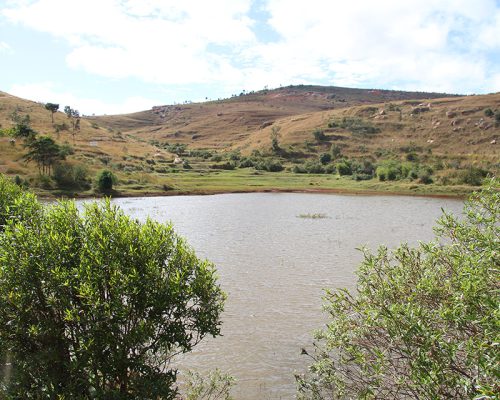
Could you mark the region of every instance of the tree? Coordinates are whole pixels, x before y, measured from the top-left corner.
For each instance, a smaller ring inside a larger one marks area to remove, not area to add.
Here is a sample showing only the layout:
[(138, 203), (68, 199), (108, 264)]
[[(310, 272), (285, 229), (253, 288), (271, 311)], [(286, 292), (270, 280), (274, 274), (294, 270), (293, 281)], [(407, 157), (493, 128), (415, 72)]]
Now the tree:
[(34, 139), (37, 133), (31, 126), (31, 120), (29, 115), (27, 114), (22, 118), (15, 110), (10, 116), (11, 120), (15, 125), (10, 131), (10, 135), (16, 138), (21, 138), (27, 143)]
[(54, 113), (58, 111), (59, 109), (59, 104), (51, 103), (46, 103), (44, 108), (51, 112), (51, 116), (52, 124), (54, 123)]
[(103, 170), (98, 174), (97, 179), (97, 183), (96, 181), (98, 191), (103, 192), (108, 192), (112, 190), (113, 188), (113, 184), (116, 183), (116, 177), (111, 171), (107, 170)]
[(108, 201), (100, 204), (88, 204), (81, 213), (73, 202), (61, 202), (27, 218), (9, 219), (0, 238), (0, 351), (8, 351), (12, 361), (10, 380), (0, 393), (1, 398), (173, 399), (175, 395), (176, 371), (168, 364), (175, 354), (188, 352), (206, 336), (220, 334), (220, 316), (225, 296), (217, 284), (215, 269), (211, 263), (198, 259), (182, 238), (174, 234), (173, 227), (148, 220), (144, 223), (130, 218)]
[(29, 151), (23, 158), (28, 162), (32, 161), (36, 162), (40, 173), (43, 174), (50, 174), (52, 166), (58, 161), (65, 158), (61, 152), (60, 146), (49, 136), (41, 136), (25, 144)]
[(78, 110), (74, 109), (73, 109), (69, 106), (65, 106), (64, 111), (68, 118), (71, 122), (72, 126), (72, 130), (73, 142), (75, 139), (75, 133), (80, 130), (80, 115)]
[(464, 207), (465, 220), (443, 213), (436, 230), (438, 240), (412, 248), (404, 244), (391, 253), (383, 246), (373, 255), (364, 249), (364, 259), (358, 271), (358, 283), (354, 294), (346, 290), (327, 291), (325, 308), (329, 315), (327, 327), (316, 335), (317, 343), (309, 376), (298, 377), (300, 398), (323, 399), (357, 398), (364, 399), (434, 399), (497, 398), (499, 392), (500, 354), (497, 347), (500, 340), (500, 307), (498, 269), (500, 261), (500, 227), (498, 217), (500, 210), (500, 186), (498, 180), (492, 180), (482, 192), (473, 195)]
[(281, 149), (279, 145), (279, 140), (281, 127), (279, 126), (272, 126), (271, 131), (271, 149), (273, 153), (279, 153)]

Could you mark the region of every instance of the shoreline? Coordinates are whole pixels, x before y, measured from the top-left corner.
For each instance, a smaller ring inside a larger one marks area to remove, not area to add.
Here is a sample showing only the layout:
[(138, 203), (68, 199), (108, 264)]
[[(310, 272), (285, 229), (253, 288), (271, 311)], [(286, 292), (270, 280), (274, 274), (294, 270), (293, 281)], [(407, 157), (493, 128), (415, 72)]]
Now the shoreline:
[[(422, 193), (407, 191), (400, 191), (390, 190), (386, 191), (370, 189), (330, 188), (319, 188), (311, 189), (307, 188), (299, 189), (292, 189), (271, 188), (267, 189), (256, 189), (242, 190), (238, 189), (230, 190), (209, 190), (203, 189), (199, 190), (165, 191), (140, 191), (134, 192), (117, 190), (109, 193), (86, 193), (62, 194), (48, 195), (45, 193), (34, 193), (40, 198), (46, 200), (54, 200), (67, 199), (72, 200), (87, 199), (120, 198), (143, 197), (194, 196), (205, 196), (226, 194), (265, 193), (297, 193), (320, 194), (350, 195), (353, 196), (400, 196), (455, 199), (459, 200), (467, 198), (468, 194), (454, 193)], [(470, 192), (474, 191), (472, 187)]]

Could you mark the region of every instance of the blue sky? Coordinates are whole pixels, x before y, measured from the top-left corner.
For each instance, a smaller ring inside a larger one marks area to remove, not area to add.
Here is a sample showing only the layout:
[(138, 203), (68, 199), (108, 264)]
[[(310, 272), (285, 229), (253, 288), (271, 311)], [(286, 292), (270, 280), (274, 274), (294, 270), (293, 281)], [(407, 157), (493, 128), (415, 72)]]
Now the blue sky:
[(302, 83), (367, 88), (437, 91), (456, 93), (487, 93), (500, 91), (500, 0), (353, 0), (347, 1), (325, 0), (55, 0), (0, 0), (0, 90), (33, 100), (70, 105), (86, 114), (110, 114), (144, 110), (154, 105), (228, 97), (234, 93)]

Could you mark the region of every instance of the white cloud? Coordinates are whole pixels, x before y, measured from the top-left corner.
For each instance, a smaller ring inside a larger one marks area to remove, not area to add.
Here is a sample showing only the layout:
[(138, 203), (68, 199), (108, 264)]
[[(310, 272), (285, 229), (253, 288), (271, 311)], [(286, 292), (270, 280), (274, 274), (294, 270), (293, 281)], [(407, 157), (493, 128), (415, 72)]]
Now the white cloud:
[(3, 52), (9, 52), (11, 49), (10, 45), (7, 43), (3, 41), (0, 41), (0, 53)]
[(46, 103), (46, 102), (59, 103), (61, 111), (66, 104), (78, 110), (83, 114), (88, 115), (94, 114), (98, 115), (107, 114), (118, 114), (134, 112), (151, 108), (154, 105), (162, 104), (159, 101), (138, 96), (128, 97), (123, 99), (118, 103), (106, 102), (99, 99), (92, 98), (80, 97), (68, 92), (58, 90), (55, 84), (51, 82), (41, 82), (43, 83), (19, 84), (12, 85), (8, 92), (13, 95), (23, 98)]
[(282, 0), (266, 0), (263, 7), (269, 15), (268, 26), (279, 35), (279, 41), (261, 44), (253, 30), (258, 25), (248, 15), (257, 0), (182, 0), (73, 0), (70, 7), (65, 0), (22, 0), (4, 8), (0, 14), (10, 21), (67, 40), (72, 48), (65, 59), (69, 67), (102, 76), (119, 79), (138, 78), (145, 82), (163, 85), (219, 84), (223, 94), (238, 88), (247, 90), (297, 83), (311, 83), (458, 92), (487, 92), (498, 89), (495, 79), (487, 78), (500, 75), (500, 8), (495, 0), (380, 0), (335, 1), (331, 0), (309, 0), (305, 2)]
[[(270, 0), (267, 7), (271, 15), (270, 24), (284, 38), (281, 43), (252, 49), (261, 60), (275, 58), (274, 65), (287, 72), (296, 73), (286, 65), (295, 64), (298, 57), (307, 71), (324, 71), (325, 65), (331, 74), (330, 82), (335, 84), (354, 85), (376, 84), (387, 87), (405, 85), (430, 90), (447, 90), (455, 92), (485, 90), (489, 83), (485, 80), (488, 66), (484, 59), (485, 55), (482, 50), (472, 45), (479, 32), (485, 31), (484, 36), (497, 37), (491, 29), (499, 29), (494, 16), (495, 2), (490, 0), (467, 1), (444, 0), (437, 2), (432, 0), (410, 1), (388, 0), (377, 2), (369, 1), (339, 2), (320, 0), (311, 0), (292, 6), (285, 0)], [(461, 36), (459, 45), (452, 43), (453, 34)], [(488, 41), (494, 46), (494, 40)]]
[(68, 66), (105, 76), (118, 78), (137, 77), (147, 82), (169, 84), (211, 82), (224, 79), (223, 74), (229, 68), (219, 58), (207, 51), (210, 44), (236, 49), (256, 40), (250, 28), (252, 22), (246, 15), (250, 6), (250, 0), (221, 0), (209, 2), (201, 2), (193, 0), (175, 1), (156, 0), (140, 1), (84, 0), (72, 1), (70, 8), (65, 0), (40, 0), (25, 6), (4, 9), (2, 14), (11, 21), (66, 39), (72, 44), (73, 48), (67, 58)]

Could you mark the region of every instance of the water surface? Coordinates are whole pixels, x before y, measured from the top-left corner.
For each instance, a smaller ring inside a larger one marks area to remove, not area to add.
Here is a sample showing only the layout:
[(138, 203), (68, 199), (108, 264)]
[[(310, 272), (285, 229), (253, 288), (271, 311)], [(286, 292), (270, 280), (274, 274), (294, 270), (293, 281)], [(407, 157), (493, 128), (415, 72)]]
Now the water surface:
[[(223, 321), (222, 338), (208, 338), (180, 361), (181, 368), (192, 368), (204, 371), (217, 367), (237, 378), (237, 385), (234, 394), (237, 399), (294, 399), (295, 388), (294, 373), (303, 373), (310, 361), (306, 356), (300, 355), (302, 347), (310, 349), (312, 341), (312, 332), (326, 322), (321, 309), (323, 288), (355, 287), (355, 269), (361, 260), (361, 254), (356, 248), (363, 245), (373, 249), (383, 243), (392, 247), (403, 241), (413, 244), (433, 238), (432, 226), (441, 213), (441, 207), (459, 214), (463, 202), (456, 200), (391, 196), (357, 196), (322, 194), (282, 193), (255, 193), (197, 196), (126, 198), (113, 200), (127, 213), (136, 218), (144, 220), (148, 216), (161, 222), (172, 221), (178, 233), (186, 237), (199, 256), (210, 259), (217, 265), (221, 285), (228, 295)], [(300, 214), (325, 214), (328, 218), (316, 219), (298, 218)]]

